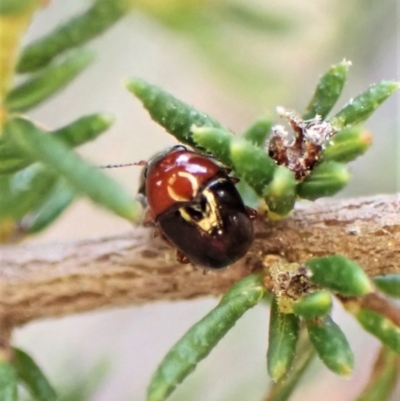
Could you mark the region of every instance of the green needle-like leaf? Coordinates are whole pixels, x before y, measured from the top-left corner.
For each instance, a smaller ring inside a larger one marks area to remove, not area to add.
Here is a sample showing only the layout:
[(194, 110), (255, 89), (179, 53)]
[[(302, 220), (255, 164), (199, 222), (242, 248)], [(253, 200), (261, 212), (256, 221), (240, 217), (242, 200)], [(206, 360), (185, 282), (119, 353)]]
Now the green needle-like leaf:
[(31, 164), (31, 161), (24, 157), (18, 156), (11, 156), (13, 157), (6, 158), (2, 158), (0, 161), (0, 175), (7, 175), (15, 173)]
[(67, 125), (52, 132), (53, 136), (67, 145), (71, 147), (76, 147), (95, 139), (110, 127), (114, 121), (114, 117), (109, 114), (99, 113), (82, 117)]
[(285, 216), (293, 210), (296, 198), (296, 187), (297, 183), (293, 173), (290, 170), (283, 166), (278, 166), (275, 170), (271, 183), (264, 188), (263, 198), (268, 206), (269, 211), (280, 216)]
[(367, 309), (361, 308), (354, 313), (357, 319), (364, 329), (376, 337), (385, 344), (393, 350), (399, 354), (400, 354), (400, 328), (393, 322), (388, 318), (376, 312)]
[(38, 232), (44, 229), (63, 213), (71, 204), (76, 198), (76, 192), (71, 189), (70, 185), (67, 184), (61, 177), (48, 194), (46, 198), (44, 198), (39, 206), (35, 209), (30, 211), (30, 213), (20, 222), (20, 226), (23, 231), (30, 234)]
[(333, 161), (326, 161), (328, 162), (323, 162), (316, 166), (309, 176), (297, 186), (297, 195), (302, 198), (312, 200), (317, 199), (321, 197), (332, 196), (344, 188), (350, 179), (350, 175), (347, 168), (344, 164)]
[(358, 96), (350, 101), (332, 118), (330, 122), (335, 128), (340, 129), (350, 126), (360, 124), (367, 120), (374, 111), (391, 95), (400, 87), (400, 83), (393, 81), (382, 81), (379, 83), (374, 85)]
[(268, 116), (263, 116), (258, 119), (243, 133), (242, 137), (249, 141), (255, 145), (261, 147), (264, 145), (266, 140), (271, 132), (271, 130), (273, 123), (272, 119)]
[(0, 401), (17, 401), (18, 397), (17, 396), (17, 382), (16, 373), (14, 367), (8, 362), (0, 359)]
[(45, 70), (39, 73), (11, 91), (8, 95), (5, 102), (8, 110), (14, 112), (20, 112), (25, 111), (37, 106), (62, 89), (69, 83), (93, 61), (94, 57), (93, 53), (86, 50), (79, 50), (68, 56), (68, 58), (56, 65), (51, 65)]
[(147, 401), (164, 401), (177, 385), (190, 373), (200, 361), (206, 357), (224, 335), (232, 328), (235, 323), (243, 314), (246, 311), (257, 304), (265, 296), (265, 289), (261, 277), (254, 275), (250, 275), (235, 284), (224, 296), (217, 307), (191, 328), (173, 347), (164, 358), (153, 377), (148, 389)]
[(341, 62), (331, 66), (328, 72), (322, 76), (318, 84), (315, 92), (311, 100), (306, 109), (306, 113), (304, 115), (304, 119), (306, 120), (314, 118), (318, 115), (323, 119), (325, 119), (337, 101), (345, 84), (348, 70), (351, 64), (349, 61), (344, 60)]
[(219, 122), (174, 97), (169, 93), (158, 87), (150, 84), (140, 78), (135, 78), (127, 81), (127, 87), (143, 104), (150, 114), (153, 120), (165, 128), (171, 134), (176, 137), (179, 141), (187, 144), (191, 146), (197, 146), (192, 138), (191, 126), (206, 126), (226, 129)]
[(323, 152), (323, 161), (335, 161), (345, 163), (352, 161), (361, 155), (365, 153), (372, 143), (372, 135), (359, 126), (347, 128), (335, 134), (327, 144)]
[(280, 312), (278, 307), (277, 300), (273, 299), (271, 306), (270, 316), (268, 348), (267, 355), (267, 364), (269, 376), (275, 382), (281, 379), (289, 371), (296, 353), (296, 349), (299, 333), (299, 318), (293, 314), (285, 314)]
[(304, 328), (301, 328), (299, 339), (297, 347), (297, 352), (295, 358), (289, 371), (281, 380), (271, 385), (267, 396), (264, 401), (288, 401), (290, 398), (297, 385), (313, 359), (315, 355), (315, 350), (308, 339), (308, 335)]
[(22, 73), (35, 71), (47, 65), (56, 56), (67, 50), (80, 46), (103, 32), (121, 18), (129, 9), (133, 1), (131, 0), (97, 0), (85, 13), (73, 18), (47, 35), (28, 45), (23, 51), (17, 67), (18, 72)]
[(31, 164), (31, 161), (23, 155), (21, 153), (9, 137), (9, 136), (6, 130), (3, 130), (2, 134), (0, 137), (0, 175), (14, 173)]
[[(113, 117), (106, 114), (94, 114), (83, 117), (64, 127), (50, 133), (62, 142), (71, 147), (79, 146), (86, 142), (94, 139), (103, 132), (109, 128), (113, 121)], [(34, 161), (22, 153), (5, 131), (0, 138), (0, 174), (10, 174), (25, 168)]]
[(264, 150), (255, 146), (248, 141), (240, 137), (234, 137), (231, 142), (230, 151), (230, 156), (234, 170), (242, 178), (246, 181), (248, 185), (252, 187), (258, 195), (262, 196), (265, 187), (270, 183), (274, 176), (277, 166), (274, 160), (269, 157)]
[(378, 276), (373, 278), (375, 284), (379, 290), (388, 295), (395, 298), (400, 298), (400, 274), (388, 274), (390, 275)]
[(367, 385), (360, 396), (356, 401), (387, 401), (397, 384), (400, 371), (400, 356), (387, 347), (382, 347), (380, 351)]
[(348, 376), (351, 374), (354, 364), (354, 357), (347, 340), (344, 334), (338, 325), (327, 315), (325, 317), (313, 320), (307, 320), (306, 322), (310, 340), (314, 346), (320, 358), (328, 368), (339, 375)]
[(95, 202), (109, 209), (118, 215), (131, 221), (139, 221), (142, 210), (139, 202), (133, 201), (117, 183), (112, 180), (99, 169), (88, 165), (77, 155), (68, 149), (68, 147), (50, 135), (44, 133), (37, 127), (27, 120), (18, 118), (11, 121), (7, 124), (13, 139), (20, 149), (30, 157), (42, 162), (50, 168), (54, 169), (57, 173), (65, 177), (69, 184), (79, 192), (88, 196)]
[(19, 380), (21, 380), (31, 395), (38, 401), (57, 401), (57, 395), (40, 369), (32, 358), (22, 350), (14, 348), (14, 359), (13, 364), (17, 373)]
[(228, 130), (211, 127), (202, 127), (194, 126), (191, 128), (192, 134), (192, 139), (198, 146), (215, 155), (217, 159), (229, 167), (234, 167), (230, 156), (230, 148), (232, 140), (235, 136), (229, 132)]
[[(249, 165), (245, 165), (243, 170), (240, 163), (238, 165), (233, 162), (231, 158), (231, 146), (237, 138), (232, 134), (224, 129), (209, 127), (202, 127), (192, 126), (192, 138), (197, 144), (201, 148), (213, 154), (216, 158), (227, 166), (235, 169), (234, 174), (237, 174), (245, 180), (240, 181), (237, 187), (247, 206), (256, 207), (259, 203), (259, 199), (253, 188), (246, 181), (246, 177), (252, 177), (252, 174), (247, 171), (253, 166)], [(258, 156), (269, 163), (268, 157), (265, 152), (245, 139), (242, 139), (242, 142), (249, 145), (253, 150), (257, 149)]]
[(332, 300), (331, 296), (329, 292), (325, 290), (322, 290), (306, 295), (298, 300), (293, 304), (293, 312), (297, 315), (302, 317), (305, 319), (314, 319), (325, 315), (331, 311), (332, 305)]
[(310, 280), (316, 284), (331, 290), (347, 296), (363, 296), (373, 291), (373, 286), (368, 276), (360, 266), (355, 262), (340, 255), (333, 255), (324, 257), (311, 259), (305, 263), (310, 271)]

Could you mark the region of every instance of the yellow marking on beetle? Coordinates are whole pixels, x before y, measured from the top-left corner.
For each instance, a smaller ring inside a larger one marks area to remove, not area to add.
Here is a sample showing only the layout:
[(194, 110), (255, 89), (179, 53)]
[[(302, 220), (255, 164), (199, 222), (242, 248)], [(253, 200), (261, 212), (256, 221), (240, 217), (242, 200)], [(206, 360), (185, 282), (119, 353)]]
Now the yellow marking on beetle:
[(197, 225), (206, 233), (211, 234), (215, 228), (221, 226), (222, 222), (215, 197), (211, 190), (204, 190), (203, 193), (207, 201), (206, 204), (206, 209), (203, 214), (203, 218), (200, 220), (194, 220), (188, 211), (184, 208), (180, 208), (179, 211), (182, 217), (187, 221)]
[[(176, 176), (175, 174), (171, 176), (168, 182), (168, 185), (167, 190), (170, 197), (176, 201), (189, 201), (195, 197), (197, 193), (198, 189), (198, 183), (196, 177), (194, 177), (191, 173), (183, 172), (179, 171)], [(191, 195), (189, 198), (183, 197), (178, 194), (174, 191), (173, 186), (175, 182), (177, 179), (177, 175), (180, 177), (186, 178), (189, 182), (191, 186)]]
[(186, 208), (180, 208), (179, 211), (181, 215), (184, 219), (185, 220), (189, 222), (193, 222), (193, 220), (189, 213), (184, 209)]
[(174, 191), (172, 186), (167, 186), (168, 194), (174, 201), (181, 202), (185, 202), (190, 200), (191, 198), (188, 199), (188, 198), (180, 196), (181, 195), (176, 194), (176, 192)]

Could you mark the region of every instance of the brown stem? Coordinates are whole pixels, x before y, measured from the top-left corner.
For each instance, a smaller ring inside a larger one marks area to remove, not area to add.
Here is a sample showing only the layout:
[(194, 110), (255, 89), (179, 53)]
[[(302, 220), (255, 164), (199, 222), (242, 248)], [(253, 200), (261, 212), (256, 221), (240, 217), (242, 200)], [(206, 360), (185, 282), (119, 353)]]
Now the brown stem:
[(400, 309), (393, 303), (389, 300), (385, 298), (379, 293), (372, 293), (360, 298), (344, 298), (339, 297), (345, 306), (348, 305), (350, 306), (350, 310), (356, 307), (355, 306), (375, 312), (383, 315), (390, 320), (397, 326), (400, 327)]
[(61, 244), (50, 244), (42, 246), (6, 246), (1, 249), (0, 290), (0, 322), (11, 327), (39, 318), (65, 315), (105, 307), (139, 304), (159, 300), (179, 300), (221, 294), (236, 281), (247, 274), (261, 269), (263, 260), (268, 255), (278, 255), (291, 262), (302, 262), (312, 257), (338, 253), (357, 261), (370, 276), (400, 272), (400, 208), (399, 195), (308, 204), (297, 209), (290, 218), (277, 222), (265, 222), (260, 219), (256, 222), (256, 238), (248, 255), (228, 269), (204, 274), (202, 270), (191, 266), (178, 264), (173, 250), (160, 240), (152, 238), (149, 230), (137, 226), (128, 234), (115, 237)]

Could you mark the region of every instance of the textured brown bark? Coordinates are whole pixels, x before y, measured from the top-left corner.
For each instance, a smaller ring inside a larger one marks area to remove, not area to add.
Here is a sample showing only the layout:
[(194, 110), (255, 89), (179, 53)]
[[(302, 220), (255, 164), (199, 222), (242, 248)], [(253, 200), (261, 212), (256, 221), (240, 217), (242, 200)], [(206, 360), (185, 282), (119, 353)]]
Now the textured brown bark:
[(0, 252), (0, 323), (7, 327), (13, 327), (35, 319), (70, 314), (105, 307), (139, 304), (159, 300), (179, 300), (211, 295), (220, 295), (237, 280), (254, 271), (261, 270), (266, 255), (278, 255), (292, 262), (302, 262), (312, 257), (333, 254), (342, 254), (358, 262), (370, 276), (400, 272), (400, 199), (398, 195), (308, 204), (297, 209), (290, 218), (277, 222), (265, 222), (260, 219), (256, 222), (256, 239), (248, 255), (231, 267), (222, 271), (203, 273), (202, 269), (176, 263), (174, 251), (159, 239), (151, 238), (151, 231), (140, 227), (135, 228), (129, 233), (117, 237), (63, 244), (50, 244), (42, 246), (4, 246)]

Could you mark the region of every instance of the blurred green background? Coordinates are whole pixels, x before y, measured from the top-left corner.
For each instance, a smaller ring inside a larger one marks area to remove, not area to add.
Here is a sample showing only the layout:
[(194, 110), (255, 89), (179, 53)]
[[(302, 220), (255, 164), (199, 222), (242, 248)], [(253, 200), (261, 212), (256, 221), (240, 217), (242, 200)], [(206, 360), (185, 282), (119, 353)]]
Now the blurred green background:
[[(116, 116), (116, 123), (107, 134), (80, 149), (82, 155), (96, 165), (124, 163), (145, 159), (175, 141), (151, 120), (139, 103), (124, 89), (123, 80), (136, 75), (163, 87), (179, 98), (208, 113), (239, 134), (262, 113), (274, 113), (277, 105), (302, 111), (308, 103), (319, 77), (331, 65), (345, 58), (352, 61), (348, 82), (336, 110), (371, 84), (384, 79), (399, 79), (400, 7), (397, 0), (319, 0), (243, 1), (235, 0), (140, 0), (140, 7), (88, 46), (97, 52), (98, 61), (91, 66), (62, 93), (30, 114), (32, 118), (51, 128), (59, 127), (85, 114), (96, 112), (110, 112)], [(96, 377), (96, 365), (107, 359), (109, 370), (88, 400), (143, 400), (146, 386), (157, 364), (171, 345), (194, 323), (216, 304), (216, 299), (202, 299), (197, 301), (148, 305), (32, 323), (15, 333), (16, 345), (29, 350), (59, 389), (75, 387), (89, 376)], [(261, 305), (248, 313), (172, 397), (170, 401), (217, 401), (262, 400), (268, 385), (265, 361), (268, 315), (268, 308)], [(366, 155), (351, 165), (352, 179), (348, 187), (338, 195), (344, 197), (398, 192), (400, 185), (399, 163), (399, 112), (400, 98), (398, 92), (386, 102), (365, 125), (374, 135), (374, 145)], [(329, 372), (317, 360), (306, 376), (302, 386), (290, 400), (350, 401), (354, 399), (365, 383), (378, 343), (363, 332), (351, 318), (343, 313), (337, 304), (334, 315), (344, 327), (356, 354), (356, 368), (352, 378), (346, 381)], [(101, 237), (130, 231), (129, 223), (94, 206), (89, 201), (79, 200), (48, 230), (29, 241), (35, 243)], [(54, 0), (36, 15), (25, 39), (27, 43), (46, 33), (63, 21), (88, 7), (89, 2)], [(139, 170), (133, 167), (110, 170), (110, 174), (134, 195), (137, 189)], [(79, 400), (75, 394), (70, 399)]]

